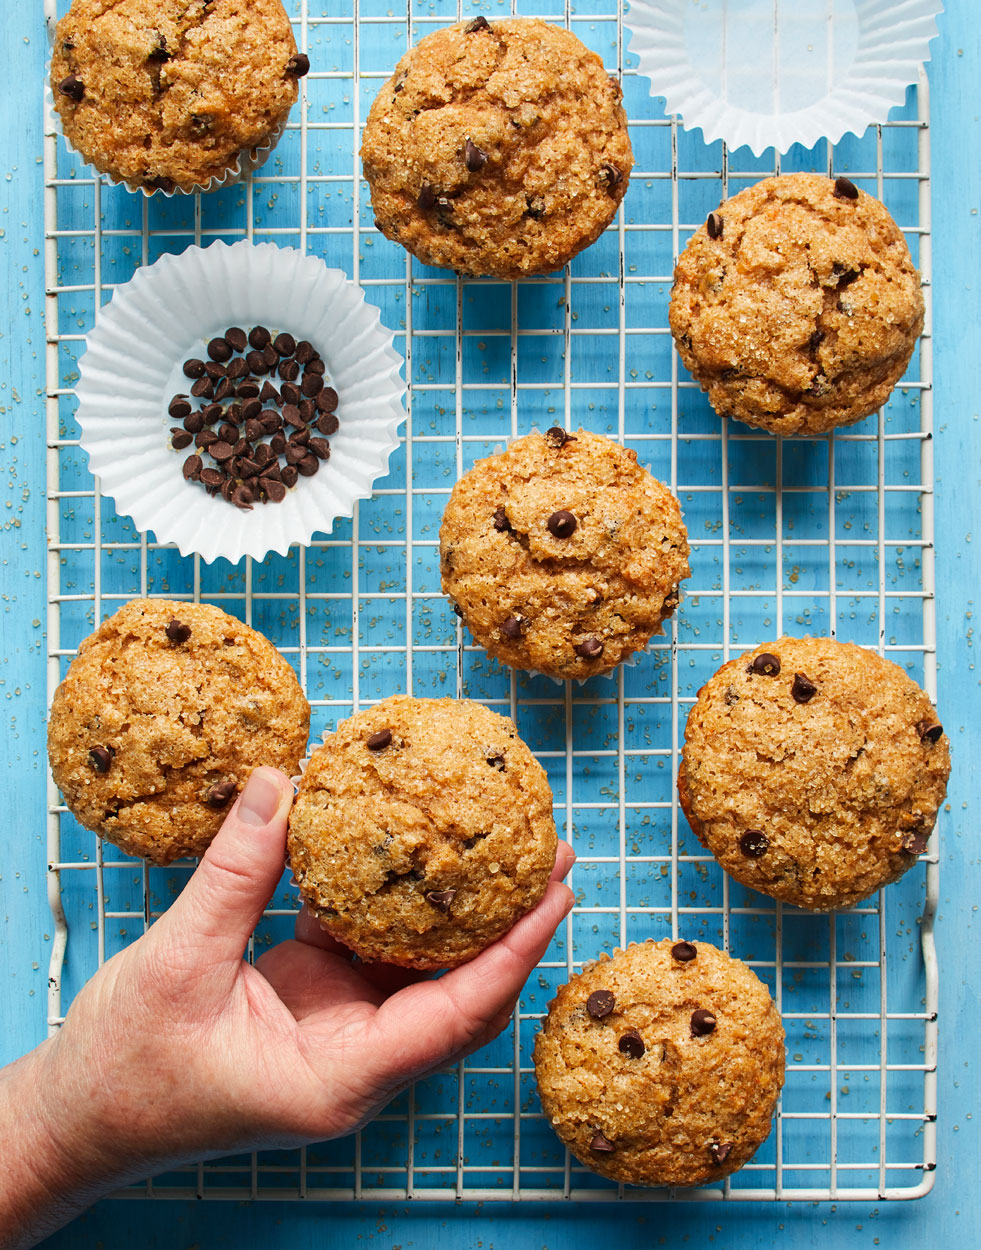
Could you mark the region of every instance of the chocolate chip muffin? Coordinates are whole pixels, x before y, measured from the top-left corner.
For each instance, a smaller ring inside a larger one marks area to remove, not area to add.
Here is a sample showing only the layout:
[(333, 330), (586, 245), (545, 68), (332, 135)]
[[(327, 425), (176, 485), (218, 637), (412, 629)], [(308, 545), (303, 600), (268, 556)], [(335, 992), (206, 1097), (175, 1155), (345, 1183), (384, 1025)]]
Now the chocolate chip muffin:
[(479, 461), (453, 488), (440, 529), (442, 588), (479, 643), (495, 658), (516, 668), (535, 670), (559, 679), (581, 679), (606, 672), (647, 644), (679, 602), (679, 582), (689, 574), (687, 534), (675, 496), (636, 462), (636, 452), (582, 429), (572, 436), (558, 427), (518, 439), (503, 453)]
[(746, 965), (706, 943), (665, 940), (632, 945), (590, 965), (558, 991), (535, 1043), (534, 1060), (543, 1111), (563, 1143), (589, 1168), (613, 1180), (644, 1186), (687, 1186), (719, 1180), (746, 1164), (769, 1134), (773, 1113), (784, 1079), (784, 1030), (767, 988)]
[(678, 783), (680, 802), (694, 832), (727, 872), (745, 885), (802, 908), (822, 910), (851, 906), (905, 873), (923, 852), (945, 794), (950, 768), (949, 744), (928, 697), (900, 667), (868, 650), (828, 638), (780, 638), (727, 663), (704, 685), (688, 717)]
[(568, 31), (535, 19), (488, 20), (481, 16), (431, 33), (404, 55), (372, 105), (364, 132), (361, 153), (378, 229), (427, 264), (449, 268), (466, 275), (491, 275), (507, 280), (555, 271), (595, 240), (612, 221), (627, 188), (633, 161), (619, 82), (609, 77), (600, 59)]
[(272, 143), (298, 96), (297, 80), (310, 68), (307, 57), (299, 53), (281, 0), (76, 0), (57, 26), (51, 66), (51, 85), (56, 107), (68, 142), (100, 171), (138, 190), (198, 190), (235, 167), (241, 153)]
[(423, 969), (450, 968), (469, 960), (502, 935), (543, 897), (555, 859), (557, 840), (552, 813), (552, 796), (544, 771), (518, 736), (513, 722), (471, 701), (395, 696), (342, 722), (312, 755), (302, 777), (289, 828), (289, 857), (303, 899), (329, 933), (367, 960)]
[(84, 640), (54, 696), (48, 726), (48, 749), (53, 776), (75, 818), (128, 853), (159, 864), (204, 853), (252, 771), (264, 763), (295, 773), (309, 737), (310, 709), (291, 666), (267, 639), (236, 619), (209, 605), (155, 599), (130, 601)]
[(676, 267), (670, 307), (670, 325), (681, 359), (707, 394), (717, 413), (778, 434), (818, 434), (862, 419), (883, 405), (905, 371), (924, 324), (924, 305), (919, 279), (904, 238), (885, 206), (846, 179), (801, 173), (769, 178), (725, 201), (692, 236)]

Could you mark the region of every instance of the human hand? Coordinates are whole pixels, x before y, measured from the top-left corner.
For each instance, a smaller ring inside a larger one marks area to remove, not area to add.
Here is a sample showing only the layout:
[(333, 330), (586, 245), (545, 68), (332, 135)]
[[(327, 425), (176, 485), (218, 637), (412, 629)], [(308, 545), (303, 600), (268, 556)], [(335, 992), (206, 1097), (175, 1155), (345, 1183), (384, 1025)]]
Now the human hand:
[[(572, 892), (560, 882), (575, 858), (569, 845), (560, 841), (555, 872), (542, 903), (476, 959), (432, 981), (406, 970), (355, 963), (347, 950), (328, 937), (311, 914), (300, 912), (295, 938), (271, 949), (252, 966), (242, 959), (246, 944), (282, 874), (292, 784), (276, 769), (261, 768), (252, 777), (182, 894), (142, 938), (107, 962), (77, 996), (58, 1035), (0, 1075), (0, 1128), (6, 1125), (5, 1105), (23, 1119), (26, 1088), (36, 1132), (34, 1181), (43, 1184), (56, 1219), (16, 1225), (34, 1235), (50, 1231), (105, 1191), (180, 1162), (244, 1150), (294, 1146), (352, 1132), (364, 1124), (413, 1079), (456, 1061), (491, 1040), (507, 1023), (525, 982), (573, 902)], [(0, 1172), (0, 1218), (5, 1214), (5, 1183)], [(0, 1247), (32, 1244), (24, 1239), (6, 1242), (0, 1230)]]

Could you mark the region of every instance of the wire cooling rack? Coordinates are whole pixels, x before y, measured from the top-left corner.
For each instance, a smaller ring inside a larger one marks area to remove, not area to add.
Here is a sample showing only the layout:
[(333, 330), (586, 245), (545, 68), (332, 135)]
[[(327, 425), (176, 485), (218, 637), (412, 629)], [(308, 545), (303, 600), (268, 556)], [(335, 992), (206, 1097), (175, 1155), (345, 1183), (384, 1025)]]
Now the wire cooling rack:
[[(461, 279), (419, 265), (375, 231), (357, 156), (360, 128), (375, 92), (405, 48), (428, 31), (470, 13), (445, 0), (428, 0), (394, 16), (380, 0), (293, 1), (296, 37), (314, 64), (289, 128), (270, 163), (247, 183), (205, 198), (145, 199), (93, 179), (46, 123), (48, 675), (52, 691), (83, 636), (130, 596), (157, 595), (214, 602), (265, 632), (295, 664), (314, 708), (314, 734), (388, 693), (463, 694), (510, 713), (550, 774), (558, 826), (580, 856), (571, 878), (579, 902), (529, 982), (508, 1031), (461, 1065), (416, 1084), (357, 1136), (300, 1151), (238, 1157), (184, 1169), (127, 1191), (128, 1196), (285, 1199), (874, 1199), (919, 1197), (931, 1188), (935, 1159), (937, 973), (932, 926), (939, 881), (936, 853), (867, 905), (827, 918), (780, 905), (727, 879), (680, 819), (673, 786), (685, 714), (699, 686), (728, 656), (785, 632), (833, 633), (887, 653), (935, 695), (928, 102), (925, 78), (882, 128), (783, 158), (782, 169), (834, 170), (883, 199), (904, 230), (926, 286), (927, 328), (907, 378), (880, 414), (831, 438), (780, 440), (717, 419), (677, 362), (666, 323), (673, 259), (719, 198), (781, 168), (778, 161), (706, 145), (662, 113), (628, 57), (616, 0), (513, 10), (567, 24), (621, 76), (637, 161), (629, 193), (614, 225), (563, 273), (514, 285)], [(74, 418), (75, 364), (100, 307), (138, 267), (193, 243), (248, 237), (301, 247), (344, 269), (378, 306), (405, 356), (410, 415), (389, 475), (349, 522), (282, 559), (205, 566), (133, 530), (87, 473)], [(589, 1173), (566, 1154), (541, 1115), (530, 1062), (535, 1031), (554, 989), (585, 961), (630, 940), (671, 935), (719, 943), (745, 959), (770, 986), (787, 1028), (788, 1077), (772, 1135), (751, 1163), (725, 1183), (693, 1191), (623, 1190)], [(635, 666), (573, 688), (509, 673), (469, 642), (439, 591), (437, 527), (448, 492), (459, 474), (507, 437), (555, 424), (594, 429), (626, 442), (680, 495), (692, 541), (692, 580), (670, 631)], [(56, 1030), (72, 997), (102, 961), (144, 932), (194, 867), (148, 868), (78, 827), (50, 789), (48, 891), (53, 923), (48, 1024)], [(289, 933), (298, 900), (284, 879), (252, 941), (259, 950)]]

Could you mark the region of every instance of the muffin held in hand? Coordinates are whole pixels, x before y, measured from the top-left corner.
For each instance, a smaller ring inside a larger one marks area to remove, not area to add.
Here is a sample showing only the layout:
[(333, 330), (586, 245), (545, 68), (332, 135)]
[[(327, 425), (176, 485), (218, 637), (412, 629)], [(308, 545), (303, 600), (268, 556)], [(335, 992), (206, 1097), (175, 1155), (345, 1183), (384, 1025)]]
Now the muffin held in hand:
[(586, 678), (609, 670), (647, 644), (679, 602), (679, 582), (689, 574), (687, 535), (677, 498), (637, 462), (636, 453), (606, 438), (580, 429), (574, 436), (557, 427), (516, 440), (506, 451), (480, 461), (454, 486), (440, 529), (442, 587), (476, 639), (492, 656), (513, 667), (538, 671), (559, 679)]
[(924, 305), (919, 278), (903, 236), (887, 209), (875, 198), (858, 189), (847, 179), (800, 173), (769, 178), (723, 202), (690, 239), (676, 267), (669, 314), (672, 333), (683, 362), (704, 390), (717, 413), (778, 434), (817, 434), (858, 421), (883, 405), (906, 369), (923, 326)]
[(49, 718), (48, 749), (53, 776), (75, 818), (129, 854), (160, 864), (204, 853), (253, 769), (269, 764), (295, 774), (309, 738), (310, 709), (291, 666), (267, 639), (236, 619), (209, 605), (153, 599), (130, 601), (83, 642), (54, 696)]
[(518, 736), (513, 722), (472, 701), (395, 696), (347, 719), (313, 752), (301, 780), (289, 827), (289, 858), (303, 900), (328, 932), (364, 959), (420, 969), (448, 968), (469, 960), (502, 935), (543, 898), (555, 860), (557, 840), (552, 813), (552, 795), (544, 771)]
[(487, 20), (481, 16), (431, 33), (405, 54), (373, 103), (364, 132), (361, 153), (378, 229), (427, 264), (449, 268), (466, 275), (491, 275), (508, 280), (559, 270), (611, 223), (626, 191), (633, 160), (619, 83), (608, 75), (600, 59), (568, 31), (536, 19)]
[(905, 873), (925, 849), (945, 792), (950, 769), (949, 744), (929, 698), (900, 667), (870, 651), (828, 638), (780, 638), (725, 664), (703, 687), (688, 717), (678, 783), (679, 799), (693, 831), (726, 871), (743, 884), (804, 909), (823, 910), (852, 906)]
[(748, 1162), (770, 1132), (773, 1113), (784, 1081), (784, 1028), (767, 989), (747, 966), (709, 944), (667, 940), (635, 944), (591, 964), (559, 990), (535, 1043), (534, 1060), (542, 1108), (561, 1141), (589, 1168), (613, 1180), (643, 1186), (687, 1186), (720, 1180)]
[(51, 87), (66, 139), (100, 171), (135, 188), (192, 191), (235, 168), (240, 154), (271, 143), (298, 96), (297, 80), (309, 70), (309, 60), (297, 51), (292, 29), (281, 0), (75, 0), (56, 30), (51, 69)]

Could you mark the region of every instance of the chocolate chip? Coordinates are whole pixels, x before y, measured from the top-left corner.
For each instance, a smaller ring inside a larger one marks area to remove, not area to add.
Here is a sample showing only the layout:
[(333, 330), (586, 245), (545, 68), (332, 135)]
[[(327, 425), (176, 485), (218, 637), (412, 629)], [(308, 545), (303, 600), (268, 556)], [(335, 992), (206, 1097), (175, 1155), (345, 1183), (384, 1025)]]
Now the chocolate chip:
[(182, 420), (191, 413), (192, 407), (185, 396), (177, 395), (170, 401), (168, 408), (168, 414), (175, 420)]
[(172, 434), (171, 445), (175, 450), (182, 450), (190, 445), (193, 440), (193, 435), (181, 429), (174, 427), (171, 431)]
[(289, 442), (285, 447), (283, 453), (288, 464), (298, 466), (305, 457), (307, 453), (305, 448), (293, 442)]
[(294, 354), (297, 361), (301, 364), (306, 364), (312, 360), (317, 354), (312, 344), (306, 340), (301, 340), (296, 346)]
[(796, 672), (791, 690), (793, 699), (800, 704), (805, 704), (810, 701), (817, 692), (818, 688), (804, 673)]
[(507, 639), (513, 641), (519, 639), (524, 631), (525, 623), (525, 618), (517, 614), (508, 617), (503, 623), (501, 627), (501, 634)]
[(278, 406), (283, 402), (281, 394), (269, 381), (264, 382), (261, 390), (258, 394), (258, 397), (263, 404), (273, 403)]
[(457, 891), (454, 889), (446, 889), (444, 890), (427, 892), (425, 896), (427, 902), (445, 914), (449, 914), (450, 908)]
[(89, 750), (89, 759), (95, 771), (101, 774), (106, 774), (110, 769), (115, 752), (114, 748), (101, 746), (97, 746)]
[(218, 436), (220, 440), (227, 442), (234, 447), (238, 440), (239, 436), (236, 426), (228, 422), (224, 422), (218, 429)]
[(296, 467), (300, 475), (312, 477), (319, 471), (320, 462), (316, 456), (309, 452), (297, 463)]
[(367, 738), (366, 745), (371, 751), (381, 751), (391, 744), (393, 735), (390, 728), (385, 728), (374, 733)]
[(339, 427), (339, 422), (337, 417), (332, 413), (322, 413), (316, 423), (316, 428), (323, 434), (329, 436), (335, 434)]
[(710, 1145), (710, 1151), (714, 1162), (718, 1165), (723, 1164), (730, 1154), (732, 1150), (732, 1143), (728, 1142), (712, 1142)]
[(244, 379), (248, 374), (248, 367), (244, 359), (237, 357), (230, 361), (226, 369), (226, 374), (228, 378), (236, 381), (240, 379)]
[(204, 429), (197, 434), (195, 438), (196, 445), (202, 449), (208, 449), (219, 439), (213, 430)]
[(202, 470), (200, 477), (201, 482), (206, 486), (210, 488), (216, 488), (220, 487), (226, 476), (218, 469), (209, 467)]
[(270, 450), (277, 456), (285, 453), (288, 445), (286, 439), (282, 433), (276, 433), (271, 439), (269, 445)]
[(310, 438), (308, 445), (311, 452), (320, 460), (325, 461), (330, 458), (330, 444), (326, 439), (318, 438)]
[(239, 509), (244, 511), (251, 510), (255, 499), (255, 495), (251, 488), (246, 483), (242, 482), (235, 489), (232, 495), (232, 501)]
[(191, 636), (191, 627), (178, 619), (174, 618), (168, 624), (165, 629), (166, 637), (172, 642), (179, 644), (186, 642)]
[(195, 381), (191, 387), (191, 395), (197, 398), (206, 398), (211, 399), (214, 395), (214, 383), (208, 376), (203, 376)]
[(77, 103), (81, 101), (84, 95), (84, 84), (82, 80), (75, 75), (71, 75), (63, 79), (59, 84), (58, 89), (61, 94), (71, 99)]
[(841, 176), (835, 179), (833, 194), (838, 198), (850, 200), (854, 201), (858, 199), (859, 193), (857, 188), (853, 182), (846, 177)]
[(602, 1019), (610, 1015), (614, 1009), (615, 1001), (614, 994), (610, 990), (600, 989), (592, 992), (587, 998), (586, 1007), (588, 1014), (595, 1019)]
[(598, 658), (602, 653), (604, 649), (604, 645), (597, 637), (591, 636), (586, 638), (575, 646), (575, 653), (582, 658), (588, 660), (592, 660)]
[(545, 440), (549, 447), (555, 450), (559, 450), (564, 447), (567, 442), (576, 441), (575, 438), (560, 427), (555, 426), (548, 429), (544, 436)]
[(711, 239), (718, 239), (722, 238), (724, 225), (722, 216), (717, 212), (711, 212), (708, 216), (706, 222), (707, 233)]
[(268, 371), (274, 368), (277, 367), (280, 361), (280, 355), (274, 345), (270, 342), (263, 350), (261, 354)]
[(233, 454), (233, 448), (225, 439), (220, 439), (212, 444), (209, 451), (213, 459), (218, 462), (222, 462), (230, 459)]
[(919, 855), (926, 851), (928, 844), (928, 835), (920, 832), (907, 832), (902, 839), (902, 849), (907, 852), (914, 855)]
[(237, 787), (233, 781), (223, 781), (212, 785), (208, 790), (205, 800), (208, 806), (214, 809), (224, 808), (235, 793)]
[(310, 437), (310, 432), (306, 427), (299, 426), (294, 433), (289, 436), (289, 441), (296, 446), (306, 446)]
[(327, 413), (334, 412), (338, 406), (339, 398), (335, 389), (326, 385), (317, 395), (315, 400), (318, 411)]
[(221, 362), (227, 362), (232, 356), (232, 349), (223, 337), (215, 337), (207, 344), (207, 351), (208, 355), (212, 361)]
[(614, 1152), (616, 1148), (614, 1143), (605, 1136), (601, 1131), (597, 1131), (590, 1143), (590, 1149), (595, 1152), (600, 1153), (610, 1153)]
[(287, 76), (299, 78), (304, 76), (309, 72), (310, 66), (310, 62), (308, 56), (302, 53), (296, 53), (286, 62), (285, 72)]
[(646, 1048), (640, 1034), (636, 1030), (632, 1029), (622, 1034), (618, 1041), (618, 1048), (620, 1052), (634, 1059), (639, 1059), (644, 1055)]
[(160, 175), (147, 178), (147, 185), (155, 189), (160, 189), (166, 193), (170, 193), (174, 191), (176, 187), (174, 180), (168, 177)]
[(817, 350), (826, 337), (825, 332), (817, 328), (810, 336), (808, 342), (808, 347), (812, 352)]
[(275, 503), (282, 502), (285, 498), (287, 491), (285, 486), (281, 481), (264, 479), (264, 490), (269, 500)]
[(475, 173), (482, 169), (487, 162), (489, 156), (482, 150), (468, 137), (465, 144), (465, 161), (468, 171)]
[(213, 361), (208, 361), (205, 366), (205, 373), (212, 381), (217, 382), (226, 376), (226, 365)]
[(203, 464), (200, 456), (193, 454), (184, 461), (182, 468), (183, 477), (187, 480), (196, 480), (200, 474)]
[(606, 182), (606, 188), (609, 194), (613, 195), (616, 189), (623, 177), (622, 171), (614, 164), (608, 162), (601, 165), (599, 172), (599, 177)]
[(554, 537), (562, 539), (570, 537), (577, 528), (577, 521), (573, 514), (566, 510), (559, 510), (550, 515), (546, 523), (549, 531)]
[(260, 376), (269, 372), (269, 366), (266, 361), (263, 352), (259, 350), (251, 350), (246, 357), (246, 361), (251, 373)]
[(236, 352), (244, 352), (248, 342), (248, 337), (245, 331), (241, 327), (233, 326), (225, 331), (224, 338)]
[(498, 507), (493, 514), (492, 520), (494, 529), (499, 532), (510, 532), (512, 527), (507, 517), (504, 507)]
[(205, 362), (195, 357), (184, 362), (183, 369), (184, 376), (193, 379), (201, 378), (205, 372)]
[(921, 741), (934, 744), (939, 740), (943, 733), (943, 725), (938, 723), (925, 720), (917, 723), (916, 729), (920, 737)]
[(282, 400), (284, 404), (296, 406), (300, 402), (301, 396), (301, 392), (298, 386), (292, 381), (285, 381), (280, 390)]
[(465, 29), (465, 33), (471, 34), (485, 29), (489, 30), (490, 28), (488, 21), (484, 16), (479, 15), (468, 23)]
[(530, 196), (526, 198), (526, 214), (535, 220), (539, 219), (545, 214), (546, 208), (546, 204), (544, 200), (541, 196)]
[(294, 359), (288, 358), (281, 361), (277, 370), (279, 377), (284, 381), (293, 382), (299, 377), (300, 371), (300, 367)]
[(239, 468), (239, 475), (245, 479), (249, 479), (258, 476), (262, 466), (256, 461), (247, 456), (243, 456)]
[(154, 44), (148, 55), (148, 59), (156, 61), (165, 61), (171, 58), (166, 37), (161, 31), (154, 31)]
[(420, 190), (417, 200), (418, 207), (423, 211), (429, 211), (435, 207), (437, 202), (437, 195), (434, 189), (427, 184), (423, 184)]
[(691, 1033), (692, 1037), (705, 1036), (715, 1031), (717, 1020), (713, 1013), (706, 1009), (698, 1008), (692, 1014), (690, 1022)]
[(779, 658), (773, 654), (764, 652), (755, 657), (749, 666), (747, 670), (757, 675), (775, 676), (779, 674), (781, 667)]
[(288, 465), (281, 470), (282, 480), (283, 484), (288, 488), (295, 486), (298, 480), (299, 474), (295, 467)]
[(317, 354), (305, 365), (305, 371), (323, 376), (327, 370), (323, 360)]
[(491, 767), (500, 772), (506, 771), (506, 763), (503, 755), (494, 755), (486, 757), (486, 763)]
[(672, 958), (679, 962), (684, 963), (691, 962), (697, 958), (697, 949), (694, 944), (686, 941), (681, 941), (674, 944), (671, 949), (671, 954)]
[(236, 390), (237, 397), (244, 399), (254, 398), (260, 394), (258, 383), (253, 379), (249, 378), (239, 385)]
[(319, 375), (308, 372), (304, 374), (301, 384), (301, 391), (302, 395), (309, 398), (313, 398), (323, 389), (324, 385), (323, 378)]
[(273, 346), (278, 356), (284, 358), (292, 356), (295, 351), (296, 345), (296, 341), (294, 337), (287, 332), (281, 332), (273, 341)]
[(259, 325), (252, 328), (248, 335), (248, 342), (251, 347), (259, 351), (263, 350), (271, 341), (271, 335), (269, 330), (263, 326)]
[(748, 830), (739, 837), (739, 845), (742, 852), (747, 858), (759, 858), (765, 854), (769, 845), (768, 839), (762, 831), (756, 830)]

